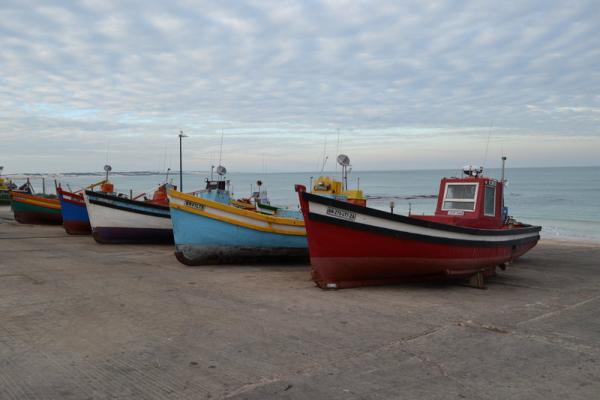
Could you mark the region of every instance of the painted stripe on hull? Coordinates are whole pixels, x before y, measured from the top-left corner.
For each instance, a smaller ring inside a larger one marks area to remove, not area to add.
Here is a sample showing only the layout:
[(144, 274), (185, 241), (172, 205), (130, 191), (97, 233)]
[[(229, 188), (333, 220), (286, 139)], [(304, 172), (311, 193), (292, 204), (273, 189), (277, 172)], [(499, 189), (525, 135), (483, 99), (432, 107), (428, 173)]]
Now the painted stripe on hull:
[(45, 224), (60, 225), (62, 222), (62, 217), (59, 209), (49, 208), (27, 202), (13, 201), (11, 205), (14, 215), (16, 221), (25, 224)]
[[(105, 206), (104, 204), (94, 203), (90, 203), (90, 197), (86, 191), (85, 199), (92, 229), (92, 235), (99, 243), (173, 243), (171, 219), (163, 215), (155, 216), (144, 213), (137, 212), (139, 208), (144, 208), (146, 204), (135, 204), (136, 210), (131, 210)], [(128, 202), (121, 203), (126, 205)], [(168, 213), (168, 206), (166, 210)]]
[(139, 213), (133, 210), (119, 209), (108, 207), (102, 204), (94, 203), (90, 203), (86, 195), (86, 204), (92, 228), (101, 227), (134, 228), (163, 229), (172, 229), (170, 218), (165, 218), (162, 216), (156, 216)]
[(253, 211), (244, 210), (228, 205), (206, 199), (200, 198), (174, 191), (169, 191), (170, 207), (195, 216), (214, 219), (222, 222), (257, 231), (287, 235), (305, 236), (306, 234), (304, 223), (299, 213), (297, 218), (269, 216)]
[(38, 207), (45, 210), (49, 211), (56, 211), (60, 213), (60, 203), (58, 199), (47, 198), (39, 196), (16, 192), (11, 192), (11, 203), (16, 206), (23, 205), (28, 205), (34, 207)]
[(90, 191), (85, 191), (85, 198), (86, 204), (93, 204), (124, 211), (168, 219), (170, 218), (169, 207), (164, 205), (151, 203), (142, 201), (137, 201), (119, 197), (114, 195)]
[(529, 241), (535, 238), (539, 238), (539, 232), (540, 228), (534, 231), (524, 233), (519, 229), (511, 229), (509, 234), (504, 230), (496, 235), (487, 234), (485, 235), (436, 229), (428, 226), (421, 226), (399, 221), (376, 217), (356, 212), (342, 214), (337, 207), (334, 207), (308, 201), (309, 219), (332, 224), (342, 225), (352, 229), (369, 231), (386, 235), (390, 235), (402, 238), (412, 238), (420, 240), (467, 245), (508, 245), (517, 244), (523, 241)]
[(319, 214), (333, 216), (326, 211), (331, 208), (333, 212), (337, 212), (337, 217), (346, 220), (355, 218), (344, 218), (344, 216), (349, 217), (353, 214), (360, 215), (360, 220), (355, 221), (361, 223), (366, 219), (384, 221), (388, 224), (393, 224), (397, 222), (407, 225), (424, 228), (430, 228), (429, 232), (452, 232), (461, 233), (478, 236), (499, 236), (530, 233), (538, 233), (542, 228), (538, 226), (525, 225), (509, 229), (489, 229), (466, 227), (410, 217), (358, 205), (333, 199), (328, 197), (316, 195), (300, 191), (299, 196), (301, 201), (307, 201), (310, 205), (310, 212)]
[(188, 265), (200, 265), (220, 263), (267, 262), (275, 260), (301, 258), (306, 259), (308, 254), (306, 236), (278, 234), (251, 229), (184, 211), (173, 207), (171, 213), (178, 259)]

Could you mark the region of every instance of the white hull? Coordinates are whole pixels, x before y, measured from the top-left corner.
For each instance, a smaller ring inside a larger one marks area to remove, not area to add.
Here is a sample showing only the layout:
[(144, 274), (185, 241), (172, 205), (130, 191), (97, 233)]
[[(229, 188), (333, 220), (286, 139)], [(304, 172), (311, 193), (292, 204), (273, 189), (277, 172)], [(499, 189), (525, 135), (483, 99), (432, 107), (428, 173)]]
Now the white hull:
[(159, 217), (108, 207), (102, 205), (90, 203), (88, 196), (84, 195), (87, 208), (92, 229), (103, 228), (120, 228), (143, 229), (161, 229), (172, 230), (172, 224), (170, 218)]

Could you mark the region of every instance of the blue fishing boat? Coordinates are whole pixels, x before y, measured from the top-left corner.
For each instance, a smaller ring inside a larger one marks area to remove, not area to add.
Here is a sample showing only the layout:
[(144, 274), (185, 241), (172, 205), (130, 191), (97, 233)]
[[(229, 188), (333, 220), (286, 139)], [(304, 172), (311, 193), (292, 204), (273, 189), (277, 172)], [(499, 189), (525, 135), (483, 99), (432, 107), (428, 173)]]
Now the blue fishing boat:
[[(287, 210), (270, 206), (260, 197), (260, 193), (247, 201), (235, 201), (230, 195), (227, 180), (207, 180), (205, 190), (187, 194), (172, 190), (168, 190), (169, 202), (177, 259), (185, 265), (231, 264), (280, 261), (291, 262), (308, 262), (308, 255), (306, 233), (301, 213), (294, 210)], [(226, 169), (222, 168), (216, 171), (223, 173)], [(260, 211), (268, 208), (268, 212)]]
[(89, 218), (84, 200), (82, 195), (78, 193), (66, 191), (59, 186), (56, 189), (57, 195), (60, 202), (63, 226), (68, 234), (81, 235), (90, 234), (91, 230)]
[(100, 186), (100, 191), (106, 193), (111, 193), (114, 189), (113, 185), (106, 179), (89, 186), (79, 191), (73, 192), (64, 190), (60, 185), (56, 187), (56, 191), (61, 207), (61, 211), (63, 222), (63, 226), (68, 234), (77, 235), (82, 235), (91, 234), (91, 230), (90, 221), (82, 191)]

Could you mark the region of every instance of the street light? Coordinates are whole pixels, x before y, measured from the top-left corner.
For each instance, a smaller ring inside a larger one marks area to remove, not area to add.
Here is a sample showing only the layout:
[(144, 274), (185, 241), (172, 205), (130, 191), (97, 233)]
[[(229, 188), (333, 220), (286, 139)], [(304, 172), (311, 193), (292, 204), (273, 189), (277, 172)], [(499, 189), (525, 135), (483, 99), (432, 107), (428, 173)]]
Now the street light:
[(187, 137), (189, 137), (182, 132), (184, 131), (180, 131), (179, 138), (179, 144), (180, 150), (179, 155), (179, 159), (180, 169), (179, 167), (180, 173), (180, 185), (179, 190), (182, 191), (183, 191), (182, 177), (182, 138)]

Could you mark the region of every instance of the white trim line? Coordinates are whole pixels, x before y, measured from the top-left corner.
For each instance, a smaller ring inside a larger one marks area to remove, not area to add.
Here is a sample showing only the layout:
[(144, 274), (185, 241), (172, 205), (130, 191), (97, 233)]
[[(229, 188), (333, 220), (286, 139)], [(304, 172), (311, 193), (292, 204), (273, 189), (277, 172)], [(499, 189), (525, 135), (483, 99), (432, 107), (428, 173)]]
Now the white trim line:
[[(480, 241), (493, 243), (530, 238), (538, 236), (538, 232), (532, 232), (520, 234), (508, 235), (476, 235), (467, 233), (447, 231), (443, 231), (438, 229), (414, 225), (405, 223), (367, 215), (352, 211), (355, 217), (352, 221), (358, 223), (370, 226), (387, 229), (395, 231), (433, 237), (443, 239), (451, 239), (473, 241)], [(327, 208), (331, 208), (341, 210), (334, 207), (312, 202), (309, 201), (309, 209), (311, 213), (347, 221), (348, 218), (338, 217), (327, 212)]]

